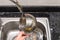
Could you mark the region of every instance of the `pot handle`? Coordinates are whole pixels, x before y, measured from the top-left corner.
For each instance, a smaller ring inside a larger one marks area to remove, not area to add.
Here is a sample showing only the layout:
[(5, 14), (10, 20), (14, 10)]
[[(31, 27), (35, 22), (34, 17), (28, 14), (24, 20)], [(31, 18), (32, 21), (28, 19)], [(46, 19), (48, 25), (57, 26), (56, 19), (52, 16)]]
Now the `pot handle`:
[(27, 13), (27, 15), (25, 12), (24, 16), (25, 14), (25, 17), (31, 17), (36, 23), (36, 18), (32, 15)]

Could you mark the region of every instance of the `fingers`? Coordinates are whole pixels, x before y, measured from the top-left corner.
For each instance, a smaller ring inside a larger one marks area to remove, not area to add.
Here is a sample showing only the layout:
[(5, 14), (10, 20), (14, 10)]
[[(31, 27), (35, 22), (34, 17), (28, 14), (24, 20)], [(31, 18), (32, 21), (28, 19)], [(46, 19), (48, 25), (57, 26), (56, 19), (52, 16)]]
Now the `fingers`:
[(25, 36), (21, 38), (24, 39), (30, 36)]
[(16, 40), (24, 40), (25, 38), (29, 37), (29, 34), (27, 34), (23, 31), (21, 31), (17, 36), (15, 39)]
[(24, 31), (21, 31), (18, 35), (19, 37), (23, 35), (25, 35)]
[(19, 37), (23, 36), (21, 37), (28, 36), (30, 35), (28, 34), (27, 34), (23, 31), (21, 31), (18, 35)]

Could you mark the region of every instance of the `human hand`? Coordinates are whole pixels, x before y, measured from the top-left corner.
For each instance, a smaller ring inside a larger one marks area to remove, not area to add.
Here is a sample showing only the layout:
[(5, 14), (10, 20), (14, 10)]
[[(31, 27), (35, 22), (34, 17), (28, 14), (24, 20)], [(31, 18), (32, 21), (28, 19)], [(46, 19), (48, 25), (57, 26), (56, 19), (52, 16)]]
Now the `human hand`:
[(15, 39), (16, 40), (23, 40), (28, 37), (29, 37), (29, 34), (27, 34), (23, 31), (21, 31)]

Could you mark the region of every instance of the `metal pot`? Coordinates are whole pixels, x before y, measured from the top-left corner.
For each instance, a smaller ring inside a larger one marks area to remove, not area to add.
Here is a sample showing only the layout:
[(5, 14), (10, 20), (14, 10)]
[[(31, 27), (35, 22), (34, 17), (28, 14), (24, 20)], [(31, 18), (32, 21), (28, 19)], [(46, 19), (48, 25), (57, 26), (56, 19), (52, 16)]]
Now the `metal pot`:
[[(19, 28), (27, 31), (32, 31), (33, 29), (36, 25), (36, 19), (33, 15), (29, 14), (24, 14), (24, 16), (21, 16), (20, 21), (20, 23)], [(22, 26), (21, 27), (21, 25), (22, 25)]]

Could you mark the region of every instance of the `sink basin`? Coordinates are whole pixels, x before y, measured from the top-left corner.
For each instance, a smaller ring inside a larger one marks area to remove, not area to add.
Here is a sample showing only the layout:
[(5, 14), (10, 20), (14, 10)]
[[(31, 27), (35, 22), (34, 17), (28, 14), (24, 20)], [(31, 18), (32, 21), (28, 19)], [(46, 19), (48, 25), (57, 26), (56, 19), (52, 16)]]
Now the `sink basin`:
[[(20, 33), (19, 28), (19, 18), (1, 18), (2, 22), (2, 28), (3, 26), (1, 36), (1, 40), (14, 40), (15, 36), (18, 35), (19, 31)], [(51, 40), (51, 36), (50, 31), (48, 20), (47, 18), (35, 18), (37, 19), (37, 23), (36, 28), (33, 33), (32, 31), (31, 33), (32, 35), (28, 38), (25, 39), (27, 40), (35, 40), (33, 39), (40, 40)], [(33, 36), (37, 35), (36, 36), (38, 37), (33, 38)], [(34, 33), (35, 35), (33, 35)], [(48, 31), (47, 32), (47, 30), (48, 30)], [(35, 34), (35, 33), (36, 33), (37, 34)]]

